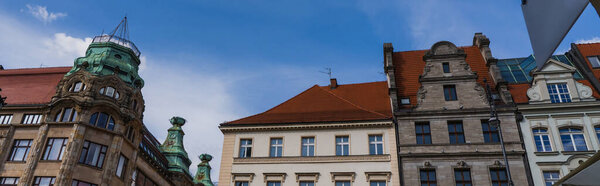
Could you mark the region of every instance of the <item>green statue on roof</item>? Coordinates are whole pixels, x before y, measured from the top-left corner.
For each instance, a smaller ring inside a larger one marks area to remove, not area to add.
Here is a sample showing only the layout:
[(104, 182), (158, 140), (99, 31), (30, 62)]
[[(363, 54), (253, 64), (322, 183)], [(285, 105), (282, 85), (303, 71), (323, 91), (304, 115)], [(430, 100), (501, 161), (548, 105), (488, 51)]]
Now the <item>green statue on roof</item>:
[(197, 171), (195, 176), (194, 177), (194, 184), (198, 186), (213, 186), (210, 175), (211, 168), (208, 162), (212, 160), (212, 156), (208, 154), (201, 154), (199, 157), (202, 162), (198, 165)]

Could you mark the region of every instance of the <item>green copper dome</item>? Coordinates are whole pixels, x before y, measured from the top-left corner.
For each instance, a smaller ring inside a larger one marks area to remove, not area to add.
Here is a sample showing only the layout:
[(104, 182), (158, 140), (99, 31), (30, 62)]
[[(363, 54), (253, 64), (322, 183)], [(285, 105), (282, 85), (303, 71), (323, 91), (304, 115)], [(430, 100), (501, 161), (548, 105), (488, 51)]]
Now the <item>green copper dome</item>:
[(169, 120), (173, 126), (168, 129), (168, 135), (164, 143), (160, 146), (161, 152), (165, 155), (169, 162), (168, 165), (168, 171), (182, 172), (191, 175), (189, 172), (189, 166), (191, 165), (191, 161), (189, 160), (187, 152), (185, 150), (183, 143), (183, 136), (185, 135), (181, 127), (185, 124), (185, 119), (178, 117), (174, 117)]
[(114, 36), (104, 35), (102, 36), (97, 36), (89, 46), (84, 57), (80, 57), (75, 60), (73, 68), (64, 76), (67, 76), (77, 71), (82, 70), (88, 71), (92, 74), (100, 76), (117, 74), (116, 75), (130, 86), (137, 88), (143, 88), (144, 82), (138, 73), (140, 62), (140, 60), (138, 56), (139, 52), (133, 43), (128, 41)]

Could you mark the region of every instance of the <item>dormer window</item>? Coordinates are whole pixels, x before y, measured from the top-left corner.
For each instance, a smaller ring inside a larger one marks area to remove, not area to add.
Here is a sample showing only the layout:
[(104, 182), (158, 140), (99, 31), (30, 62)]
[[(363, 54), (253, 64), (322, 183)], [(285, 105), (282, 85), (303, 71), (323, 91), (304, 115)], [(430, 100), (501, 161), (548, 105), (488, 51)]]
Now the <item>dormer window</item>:
[(119, 99), (120, 95), (119, 94), (115, 89), (115, 88), (108, 86), (110, 87), (101, 88), (99, 92), (100, 94), (117, 99)]
[(550, 99), (552, 103), (566, 103), (571, 102), (571, 99), (568, 88), (566, 83), (560, 83), (556, 84), (548, 84), (547, 86)]
[(113, 130), (114, 128), (115, 123), (113, 117), (103, 112), (97, 112), (93, 114), (92, 115), (89, 122), (90, 125), (93, 125), (100, 128), (105, 128), (109, 130)]
[(591, 56), (587, 57), (589, 62), (590, 62), (593, 68), (600, 68), (600, 61), (599, 56)]
[(85, 84), (84, 85), (81, 81), (77, 81), (79, 82), (75, 82), (70, 88), (69, 91), (72, 92), (79, 92), (83, 90), (85, 90), (86, 87)]
[(450, 69), (449, 64), (448, 62), (444, 62), (443, 64), (442, 62), (443, 72), (446, 73), (450, 73)]

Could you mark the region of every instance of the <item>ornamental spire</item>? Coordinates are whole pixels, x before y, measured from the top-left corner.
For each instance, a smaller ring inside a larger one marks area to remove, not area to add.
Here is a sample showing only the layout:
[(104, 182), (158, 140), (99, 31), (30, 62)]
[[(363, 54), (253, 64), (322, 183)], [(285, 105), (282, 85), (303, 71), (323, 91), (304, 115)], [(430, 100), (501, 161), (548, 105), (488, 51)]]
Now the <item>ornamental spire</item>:
[(194, 184), (196, 185), (209, 186), (213, 186), (213, 184), (211, 180), (210, 171), (211, 173), (211, 167), (208, 162), (212, 160), (212, 156), (208, 154), (201, 154), (199, 157), (202, 162), (198, 164), (198, 166), (196, 174), (194, 177)]
[(183, 143), (183, 136), (185, 135), (181, 127), (185, 124), (186, 120), (180, 117), (171, 117), (170, 122), (174, 126), (168, 129), (168, 135), (164, 143), (160, 146), (161, 152), (165, 155), (169, 162), (168, 165), (168, 171), (182, 172), (190, 175), (189, 171), (189, 167), (191, 163), (185, 150)]

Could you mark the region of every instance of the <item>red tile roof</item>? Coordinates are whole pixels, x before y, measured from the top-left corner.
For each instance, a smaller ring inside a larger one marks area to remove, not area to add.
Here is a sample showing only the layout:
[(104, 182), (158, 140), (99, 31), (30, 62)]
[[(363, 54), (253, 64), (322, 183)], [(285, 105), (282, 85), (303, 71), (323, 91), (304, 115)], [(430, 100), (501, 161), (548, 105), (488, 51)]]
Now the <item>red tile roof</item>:
[(287, 123), (320, 122), (347, 121), (355, 121), (374, 120), (391, 119), (392, 115), (390, 100), (388, 94), (387, 82), (372, 82), (367, 83), (340, 85), (334, 89), (330, 89), (329, 86), (320, 86), (316, 85), (279, 105), (271, 109), (259, 114), (226, 123), (224, 124), (264, 124)]
[(577, 47), (583, 57), (594, 75), (596, 78), (600, 78), (600, 68), (593, 68), (591, 65), (591, 64), (587, 58), (589, 56), (600, 56), (600, 43), (589, 43), (587, 44), (576, 44)]
[(48, 68), (35, 68), (13, 69), (0, 70), (0, 87), (2, 90), (0, 93), (3, 97), (7, 97), (6, 101), (8, 105), (35, 104), (43, 104), (48, 103), (56, 92), (56, 87), (58, 83), (72, 67), (52, 67)]
[[(396, 86), (398, 93), (398, 99), (408, 97), (412, 106), (416, 106), (417, 102), (416, 95), (420, 86), (419, 77), (423, 72), (425, 65), (423, 57), (428, 50), (420, 50), (414, 51), (393, 52), (393, 61), (395, 69), (395, 76)], [(478, 76), (477, 81), (482, 85), (484, 85), (483, 80), (486, 79), (490, 81), (490, 85), (492, 79), (490, 75), (484, 59), (478, 47), (474, 46), (466, 46), (464, 47), (458, 47), (464, 50), (467, 55), (466, 60), (473, 72), (477, 72)]]

